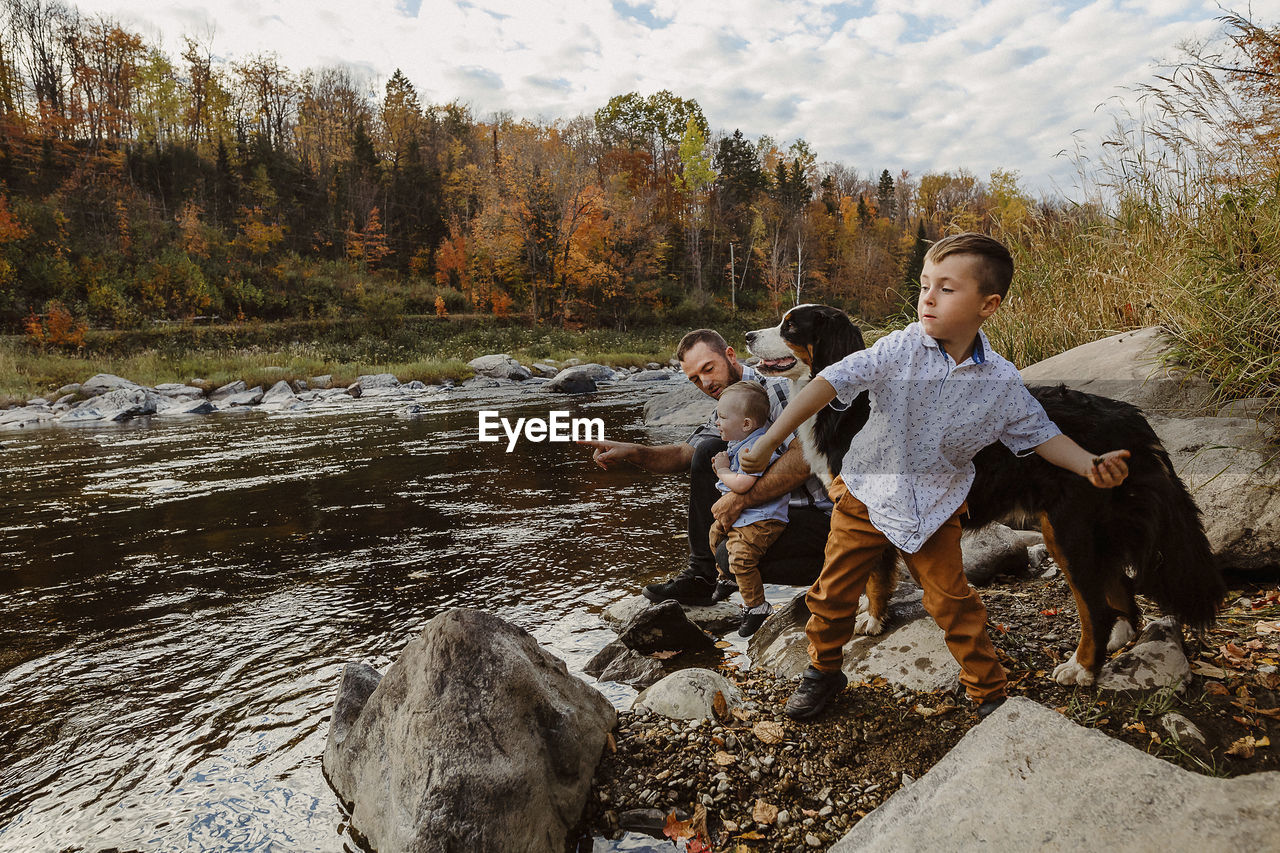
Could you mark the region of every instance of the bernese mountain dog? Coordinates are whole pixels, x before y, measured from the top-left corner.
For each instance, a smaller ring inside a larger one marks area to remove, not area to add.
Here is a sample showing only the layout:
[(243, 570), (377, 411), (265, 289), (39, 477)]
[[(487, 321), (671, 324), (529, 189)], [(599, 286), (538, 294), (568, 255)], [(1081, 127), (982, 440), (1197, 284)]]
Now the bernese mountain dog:
[[(1051, 464), (1034, 454), (1019, 458), (998, 442), (983, 449), (975, 458), (976, 477), (968, 498), (968, 517), (961, 522), (970, 529), (1002, 521), (1024, 526), (1037, 521), (1049, 552), (1071, 585), (1082, 628), (1074, 657), (1056, 667), (1052, 676), (1061, 684), (1092, 685), (1108, 654), (1131, 641), (1142, 617), (1134, 592), (1149, 596), (1166, 613), (1197, 629), (1213, 622), (1226, 590), (1203, 530), (1199, 509), (1174, 471), (1164, 447), (1138, 408), (1130, 404), (1058, 386), (1030, 386), (1031, 392), (1062, 431), (1093, 453), (1129, 449), (1129, 476), (1119, 488), (1096, 490), (1086, 479)], [(828, 306), (807, 304), (790, 309), (776, 327), (747, 332), (748, 350), (760, 359), (756, 367), (763, 375), (790, 377), (794, 393), (823, 368), (864, 347), (862, 335), (844, 312)], [(870, 405), (864, 392), (846, 410), (826, 406), (800, 429), (800, 440), (813, 471), (828, 485), (837, 476), (850, 441), (867, 420)], [(856, 631), (873, 634), (882, 632), (897, 575), (895, 550), (891, 548), (869, 579)]]

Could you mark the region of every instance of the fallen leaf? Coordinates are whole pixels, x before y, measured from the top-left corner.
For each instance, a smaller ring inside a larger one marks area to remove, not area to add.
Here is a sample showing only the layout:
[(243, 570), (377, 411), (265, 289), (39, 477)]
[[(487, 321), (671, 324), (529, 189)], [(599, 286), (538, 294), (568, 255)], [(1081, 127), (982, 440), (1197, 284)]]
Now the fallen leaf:
[(1265, 709), (1259, 708), (1251, 709), (1256, 713), (1280, 719), (1280, 707), (1270, 708)]
[(690, 841), (686, 847), (686, 853), (713, 853), (712, 849), (703, 842), (700, 837), (696, 837)]
[(650, 654), (649, 657), (659, 660), (667, 660), (675, 657), (681, 653), (681, 650), (667, 650), (665, 651), (658, 651)]
[[(696, 840), (700, 843), (702, 839), (710, 838), (710, 834), (707, 825), (707, 815), (705, 805), (699, 803), (696, 807), (691, 822), (691, 827), (694, 831)], [(688, 853), (698, 853), (694, 849), (694, 842), (691, 842), (688, 848)], [(701, 849), (709, 851), (709, 848), (704, 845)]]
[(736, 757), (724, 751), (717, 751), (713, 757), (713, 761), (718, 765), (723, 767), (732, 765), (737, 761)]
[(1256, 629), (1259, 634), (1265, 634), (1280, 633), (1280, 620), (1275, 620), (1271, 621), (1259, 621), (1256, 625)]
[(715, 643), (715, 648), (723, 649), (731, 647), (732, 643), (726, 640), (720, 640)]
[(1219, 667), (1208, 664), (1199, 659), (1191, 664), (1191, 671), (1195, 674), (1211, 678), (1225, 678), (1228, 674), (1226, 670)]
[(807, 817), (817, 817), (819, 814), (818, 810), (801, 808), (803, 814)]
[(1214, 681), (1206, 682), (1206, 693), (1213, 695), (1231, 695), (1229, 690), (1225, 685), (1220, 682)]
[(1243, 649), (1233, 643), (1229, 642), (1220, 647), (1219, 652), (1229, 663), (1240, 664), (1245, 662), (1247, 654)]
[(1141, 733), (1148, 733), (1144, 723), (1138, 722), (1136, 723), (1126, 724), (1123, 728), (1128, 731), (1133, 731)]
[(1048, 616), (1057, 616), (1060, 612), (1060, 608), (1053, 608), (1049, 609), (1045, 609), (1040, 611), (1041, 615)]
[(1253, 757), (1257, 743), (1253, 736), (1245, 736), (1234, 742), (1228, 749), (1225, 754), (1241, 758), (1248, 759)]
[(693, 837), (692, 820), (684, 821), (680, 821), (677, 817), (676, 812), (669, 813), (663, 828), (663, 834), (674, 841), (677, 841)]
[(752, 830), (737, 837), (746, 840), (762, 840), (767, 837), (760, 832)]
[(752, 812), (753, 820), (758, 823), (768, 825), (772, 825), (776, 820), (778, 812), (778, 806), (767, 803), (764, 799), (757, 799)]
[(728, 718), (728, 710), (727, 701), (723, 691), (717, 690), (713, 696), (712, 709), (717, 719), (722, 720)]
[(726, 818), (722, 820), (722, 824), (725, 831), (729, 833), (734, 833), (738, 831), (740, 827), (735, 821)]
[(613, 734), (611, 732), (607, 734), (607, 747), (611, 753), (617, 753), (617, 748), (616, 741)]
[(732, 711), (732, 716), (743, 722), (749, 721), (753, 715), (753, 712), (749, 710), (738, 708), (734, 708)]
[(1255, 741), (1255, 745), (1258, 747), (1266, 747), (1271, 745), (1270, 742), (1269, 737), (1264, 735)]
[(764, 720), (756, 723), (752, 728), (753, 734), (762, 742), (768, 744), (775, 744), (781, 742), (784, 737), (784, 730), (782, 724), (769, 720)]

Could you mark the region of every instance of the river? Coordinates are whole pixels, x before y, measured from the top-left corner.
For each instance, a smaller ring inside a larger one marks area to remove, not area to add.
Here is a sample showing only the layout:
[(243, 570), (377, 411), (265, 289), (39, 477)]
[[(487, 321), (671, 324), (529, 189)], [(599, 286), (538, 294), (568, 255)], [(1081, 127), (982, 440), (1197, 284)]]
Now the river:
[[(598, 621), (601, 608), (682, 565), (684, 481), (594, 467), (585, 448), (563, 443), (480, 444), (477, 410), (498, 409), (505, 417), (545, 417), (551, 408), (605, 420), (607, 437), (645, 441), (677, 440), (684, 434), (644, 428), (640, 409), (653, 387), (622, 385), (575, 399), (515, 389), (433, 391), (417, 398), (425, 413), (407, 418), (405, 402), (380, 397), (286, 413), (252, 412), (0, 434), (0, 809), (0, 850), (337, 851), (356, 849), (338, 802), (320, 771), (329, 715), (344, 663), (359, 659), (383, 670), (431, 617), (453, 606), (482, 607), (525, 629), (576, 671), (613, 635)], [(630, 702), (629, 688), (600, 685), (619, 708)]]

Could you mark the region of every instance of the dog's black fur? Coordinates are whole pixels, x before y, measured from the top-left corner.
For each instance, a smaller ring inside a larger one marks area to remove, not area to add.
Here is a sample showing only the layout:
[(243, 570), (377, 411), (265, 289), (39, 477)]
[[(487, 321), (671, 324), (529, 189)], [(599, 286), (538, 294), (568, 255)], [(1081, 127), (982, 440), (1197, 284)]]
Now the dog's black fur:
[[(1213, 622), (1226, 590), (1203, 530), (1199, 509), (1175, 473), (1163, 445), (1139, 410), (1130, 404), (1065, 388), (1040, 386), (1029, 389), (1062, 431), (1093, 453), (1129, 449), (1129, 476), (1120, 487), (1098, 490), (1084, 478), (1046, 462), (1035, 454), (1018, 458), (999, 442), (983, 449), (974, 460), (977, 475), (968, 498), (967, 527), (981, 527), (1003, 519), (1038, 519), (1051, 553), (1071, 585), (1080, 612), (1081, 638), (1073, 668), (1058, 679), (1067, 683), (1092, 683), (1107, 655), (1107, 640), (1120, 617), (1136, 629), (1141, 616), (1133, 592), (1151, 596), (1163, 611), (1198, 629)], [(776, 331), (809, 370), (803, 381), (863, 346), (860, 332), (843, 312), (827, 306), (806, 305), (790, 310)], [(813, 438), (832, 478), (837, 474), (852, 437), (867, 422), (868, 406), (864, 394), (844, 413), (826, 406), (815, 418)], [(868, 585), (871, 615), (883, 621), (892, 581)]]

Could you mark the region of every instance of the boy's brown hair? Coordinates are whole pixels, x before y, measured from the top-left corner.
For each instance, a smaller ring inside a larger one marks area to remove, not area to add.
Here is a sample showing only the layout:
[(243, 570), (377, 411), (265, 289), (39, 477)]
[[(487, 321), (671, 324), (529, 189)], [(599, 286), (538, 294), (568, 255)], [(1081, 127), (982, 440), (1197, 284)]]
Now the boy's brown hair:
[(767, 392), (760, 384), (752, 381), (740, 381), (727, 386), (720, 394), (719, 401), (734, 400), (739, 397), (743, 415), (755, 422), (757, 427), (764, 425), (769, 421), (771, 407)]
[(717, 332), (710, 329), (699, 329), (687, 333), (681, 340), (676, 351), (676, 360), (682, 362), (687, 352), (699, 343), (707, 343), (715, 353), (724, 356), (728, 347), (728, 342)]
[(966, 232), (945, 237), (932, 245), (925, 254), (925, 260), (935, 264), (952, 255), (968, 254), (979, 257), (979, 287), (982, 295), (998, 294), (1003, 300), (1006, 296), (1014, 274), (1014, 263), (1009, 250), (998, 240), (983, 234), (972, 232)]

